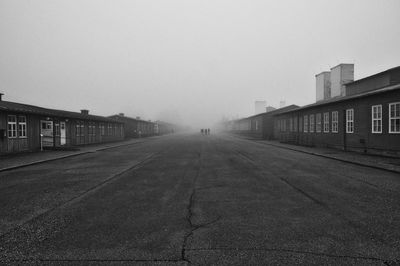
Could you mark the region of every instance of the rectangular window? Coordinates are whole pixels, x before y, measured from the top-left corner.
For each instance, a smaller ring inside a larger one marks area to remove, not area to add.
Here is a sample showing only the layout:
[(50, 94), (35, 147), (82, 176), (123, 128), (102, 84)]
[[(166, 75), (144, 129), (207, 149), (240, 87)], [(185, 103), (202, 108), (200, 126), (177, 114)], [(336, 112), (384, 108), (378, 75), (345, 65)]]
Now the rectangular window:
[(332, 114), (332, 133), (338, 133), (338, 111), (333, 111)]
[(320, 133), (321, 131), (321, 125), (322, 127), (321, 122), (321, 113), (317, 113), (319, 114), (316, 114), (316, 132)]
[(308, 132), (308, 117), (306, 114), (304, 117), (304, 132)]
[(324, 125), (324, 133), (329, 133), (329, 114), (330, 113), (326, 112), (324, 114), (324, 123), (323, 121)]
[(290, 118), (289, 121), (289, 131), (292, 132), (293, 132), (293, 118)]
[(103, 123), (100, 123), (99, 127), (100, 131), (100, 135), (103, 136), (105, 135), (105, 127)]
[(255, 120), (255, 130), (258, 131), (258, 122), (259, 121)]
[(371, 112), (372, 124), (371, 122), (372, 129), (372, 133), (382, 133), (382, 105), (375, 105), (371, 107)]
[(302, 119), (304, 118), (300, 117), (299, 118), (299, 132), (303, 132), (303, 124)]
[(108, 135), (111, 136), (112, 134), (112, 125), (110, 124), (108, 124)]
[(54, 131), (55, 129), (55, 134), (56, 136), (60, 136), (61, 131), (60, 130), (60, 124), (59, 123), (55, 123), (54, 126), (55, 126)]
[(26, 138), (27, 136), (27, 128), (26, 117), (24, 116), (19, 116), (18, 119), (18, 134), (20, 138)]
[(315, 128), (314, 121), (314, 115), (310, 115), (310, 127), (309, 132), (312, 132), (310, 133), (314, 132), (314, 126)]
[(346, 133), (353, 133), (354, 131), (354, 109), (347, 109), (346, 112)]
[(80, 127), (79, 122), (76, 122), (76, 136), (80, 136)]
[(295, 117), (294, 120), (294, 125), (293, 123), (294, 131), (295, 132), (299, 131), (298, 130), (298, 120), (297, 119), (299, 118)]
[(400, 133), (400, 102), (396, 102), (398, 103), (390, 103), (389, 106), (389, 133)]
[(17, 136), (17, 119), (15, 115), (11, 115), (9, 116), (8, 117), (8, 138), (16, 138)]

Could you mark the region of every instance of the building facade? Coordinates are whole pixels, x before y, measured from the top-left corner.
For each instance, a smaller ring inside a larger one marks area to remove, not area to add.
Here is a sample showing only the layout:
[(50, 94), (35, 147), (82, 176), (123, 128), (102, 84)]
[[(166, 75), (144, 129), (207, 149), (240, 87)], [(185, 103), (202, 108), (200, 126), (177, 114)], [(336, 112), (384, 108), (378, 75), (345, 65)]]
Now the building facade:
[(345, 85), (345, 96), (332, 98), (276, 115), (275, 120), (274, 137), (280, 141), (302, 145), (330, 147), (363, 152), (400, 156), (400, 66), (357, 81), (351, 82)]
[(0, 101), (0, 154), (38, 150), (44, 148), (59, 148), (98, 143), (124, 140), (124, 124), (101, 116), (89, 115), (88, 110), (82, 110), (81, 113), (50, 109), (29, 105), (4, 101)]

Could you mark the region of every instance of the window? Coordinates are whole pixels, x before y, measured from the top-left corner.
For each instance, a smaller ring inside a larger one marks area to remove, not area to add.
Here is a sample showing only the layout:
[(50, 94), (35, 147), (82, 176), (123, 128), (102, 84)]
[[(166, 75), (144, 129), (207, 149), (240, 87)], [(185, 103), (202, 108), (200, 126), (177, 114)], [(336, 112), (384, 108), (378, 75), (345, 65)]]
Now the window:
[(308, 132), (308, 116), (306, 116), (308, 115), (304, 116), (304, 132)]
[(18, 119), (18, 134), (20, 138), (26, 138), (27, 136), (27, 128), (26, 117), (24, 116), (19, 116)]
[(293, 132), (293, 118), (290, 118), (289, 123), (289, 131), (292, 132)]
[(396, 102), (398, 103), (390, 103), (389, 106), (389, 133), (400, 133), (400, 102)]
[(297, 119), (299, 118), (295, 117), (294, 120), (294, 125), (293, 123), (294, 131), (295, 132), (299, 131), (298, 130), (298, 122), (297, 124), (298, 120)]
[(77, 121), (76, 124), (76, 136), (84, 136), (84, 122), (80, 121)]
[(303, 123), (302, 119), (304, 118), (300, 117), (299, 118), (299, 132), (303, 132)]
[(371, 122), (372, 129), (372, 133), (382, 133), (382, 105), (375, 105), (371, 107), (371, 112), (372, 124)]
[(11, 138), (16, 138), (17, 136), (17, 120), (15, 115), (12, 115), (8, 116), (8, 137)]
[(310, 115), (310, 127), (309, 132), (314, 132), (314, 115)]
[(353, 133), (354, 131), (354, 109), (347, 109), (346, 112), (346, 133)]
[(100, 131), (100, 135), (103, 136), (105, 135), (105, 127), (103, 123), (100, 123), (99, 127)]
[(259, 131), (258, 130), (258, 122), (259, 121), (255, 120), (255, 130)]
[(316, 114), (316, 132), (320, 133), (321, 131), (321, 113), (317, 113), (319, 114)]
[(111, 136), (112, 134), (112, 126), (109, 122), (108, 127), (108, 135)]
[(338, 111), (333, 111), (332, 114), (332, 132), (334, 133), (338, 133)]
[(327, 112), (325, 113), (324, 114), (324, 123), (323, 121), (324, 125), (324, 133), (329, 133), (329, 113)]
[(80, 127), (79, 122), (76, 122), (76, 136), (80, 136)]
[(54, 124), (55, 128), (55, 134), (56, 136), (60, 136), (61, 131), (60, 130), (60, 124), (58, 123), (56, 123)]

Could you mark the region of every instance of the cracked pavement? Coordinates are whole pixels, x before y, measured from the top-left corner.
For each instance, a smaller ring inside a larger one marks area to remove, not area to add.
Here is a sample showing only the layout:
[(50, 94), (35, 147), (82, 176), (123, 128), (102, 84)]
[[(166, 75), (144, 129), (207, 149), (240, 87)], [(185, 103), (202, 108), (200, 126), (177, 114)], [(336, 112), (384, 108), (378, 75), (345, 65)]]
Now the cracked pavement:
[(87, 265), (109, 264), (118, 265), (348, 265), (397, 265), (400, 261), (400, 178), (396, 174), (275, 147), (270, 147), (247, 140), (215, 135), (181, 134), (159, 138), (137, 145), (120, 147), (0, 173), (0, 263), (6, 264)]

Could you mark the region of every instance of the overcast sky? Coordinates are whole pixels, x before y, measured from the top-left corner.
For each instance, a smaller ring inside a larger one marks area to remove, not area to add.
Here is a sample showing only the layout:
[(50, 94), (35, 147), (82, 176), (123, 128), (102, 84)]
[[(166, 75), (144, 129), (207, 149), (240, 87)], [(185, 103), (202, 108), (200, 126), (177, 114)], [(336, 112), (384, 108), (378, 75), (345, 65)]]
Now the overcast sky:
[(0, 92), (6, 93), (3, 99), (46, 107), (76, 111), (84, 108), (89, 109), (92, 114), (107, 115), (123, 112), (129, 116), (140, 116), (146, 119), (178, 120), (200, 126), (207, 127), (222, 117), (248, 116), (254, 114), (254, 100), (266, 100), (268, 104), (277, 107), (282, 99), (288, 104), (306, 105), (315, 101), (315, 74), (327, 70), (340, 63), (355, 63), (355, 79), (364, 77), (400, 65), (400, 0), (329, 0), (287, 1), (245, 0), (241, 1), (199, 0), (122, 1), (82, 0), (0, 0)]

